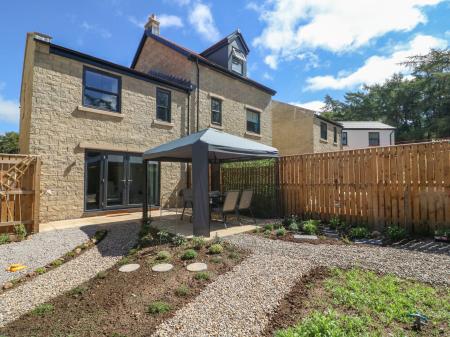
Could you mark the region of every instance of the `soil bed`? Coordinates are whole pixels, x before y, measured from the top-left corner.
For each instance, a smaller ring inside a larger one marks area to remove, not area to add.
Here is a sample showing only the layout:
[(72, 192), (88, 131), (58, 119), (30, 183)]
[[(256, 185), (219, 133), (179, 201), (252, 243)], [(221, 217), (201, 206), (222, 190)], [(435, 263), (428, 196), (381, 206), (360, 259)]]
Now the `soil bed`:
[[(138, 263), (141, 267), (136, 271), (129, 273), (118, 272), (121, 262), (104, 273), (100, 273), (97, 277), (48, 302), (53, 308), (43, 313), (38, 313), (34, 310), (24, 315), (4, 328), (0, 328), (0, 334), (8, 337), (21, 336), (70, 336), (74, 337), (83, 336), (150, 336), (161, 322), (170, 317), (180, 308), (197, 296), (202, 289), (209, 283), (214, 281), (217, 276), (230, 270), (249, 254), (245, 251), (241, 251), (230, 245), (224, 243), (225, 250), (220, 254), (214, 255), (209, 255), (206, 248), (197, 251), (198, 255), (195, 259), (186, 261), (181, 260), (181, 256), (185, 251), (187, 247), (173, 247), (167, 244), (143, 249), (134, 255), (123, 259), (122, 263)], [(196, 273), (187, 271), (185, 265), (194, 262), (207, 262), (209, 281), (199, 277), (195, 278)], [(160, 314), (148, 314), (148, 306), (157, 300), (167, 303), (170, 307), (170, 311)], [(166, 262), (175, 265), (171, 271), (163, 273), (153, 272), (151, 268), (154, 263)], [(160, 261), (156, 260), (156, 254), (163, 250), (169, 252), (171, 256), (170, 260)], [(182, 287), (183, 291), (178, 290)]]

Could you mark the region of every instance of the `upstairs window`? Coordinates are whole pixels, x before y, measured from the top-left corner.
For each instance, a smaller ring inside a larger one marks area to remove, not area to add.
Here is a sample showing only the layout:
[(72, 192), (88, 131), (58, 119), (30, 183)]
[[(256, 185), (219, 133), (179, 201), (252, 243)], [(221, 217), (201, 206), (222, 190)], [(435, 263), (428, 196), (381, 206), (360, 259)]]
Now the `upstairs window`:
[(97, 70), (85, 67), (83, 77), (83, 106), (114, 112), (120, 112), (120, 78), (116, 76)]
[(369, 132), (369, 146), (379, 146), (380, 144), (380, 133), (378, 132)]
[(333, 142), (336, 143), (337, 143), (337, 127), (333, 127)]
[(260, 113), (256, 111), (251, 110), (247, 110), (247, 131), (259, 134), (260, 132)]
[(222, 101), (218, 99), (214, 98), (212, 98), (211, 101), (211, 122), (212, 124), (221, 125), (222, 123)]
[(165, 90), (158, 88), (157, 87), (156, 96), (156, 102), (157, 106), (156, 117), (159, 121), (160, 120), (171, 123), (171, 95), (170, 91)]
[(342, 132), (342, 144), (343, 146), (347, 146), (348, 144), (348, 137), (347, 132)]
[(241, 75), (244, 75), (244, 63), (246, 62), (246, 58), (244, 54), (240, 51), (235, 48), (234, 47), (232, 51), (231, 70)]
[(327, 123), (323, 122), (320, 122), (320, 138), (323, 140), (327, 140)]

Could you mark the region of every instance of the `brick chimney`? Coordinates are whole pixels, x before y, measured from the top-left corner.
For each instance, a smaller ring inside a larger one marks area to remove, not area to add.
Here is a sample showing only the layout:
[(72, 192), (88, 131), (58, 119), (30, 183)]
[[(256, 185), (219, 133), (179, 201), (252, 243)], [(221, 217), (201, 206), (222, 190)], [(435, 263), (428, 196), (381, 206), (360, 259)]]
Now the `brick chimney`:
[(160, 22), (156, 19), (156, 15), (155, 14), (151, 14), (148, 19), (148, 21), (145, 25), (145, 29), (148, 30), (150, 30), (152, 34), (157, 35), (161, 34), (160, 33)]

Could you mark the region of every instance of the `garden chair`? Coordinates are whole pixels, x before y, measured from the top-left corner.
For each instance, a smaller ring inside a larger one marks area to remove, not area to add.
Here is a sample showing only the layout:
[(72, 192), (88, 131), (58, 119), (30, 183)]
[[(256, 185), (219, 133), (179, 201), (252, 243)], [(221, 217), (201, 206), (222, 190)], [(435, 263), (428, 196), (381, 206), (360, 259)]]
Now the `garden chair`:
[(237, 205), (239, 197), (239, 191), (237, 190), (231, 190), (226, 193), (224, 202), (222, 207), (217, 208), (213, 209), (213, 213), (214, 212), (220, 213), (225, 226), (226, 229), (227, 227), (227, 222), (226, 224), (227, 216), (227, 215), (231, 213), (235, 213), (237, 216)]
[(194, 208), (193, 207), (193, 194), (192, 189), (188, 188), (185, 188), (181, 190), (181, 194), (183, 203), (183, 210), (181, 216), (181, 220), (183, 220), (183, 218), (185, 211), (186, 207)]
[(240, 217), (241, 211), (248, 210), (256, 225), (256, 220), (252, 211), (251, 206), (253, 195), (253, 190), (249, 189), (245, 190), (243, 190), (239, 203), (237, 211), (238, 216), (238, 220), (240, 223)]

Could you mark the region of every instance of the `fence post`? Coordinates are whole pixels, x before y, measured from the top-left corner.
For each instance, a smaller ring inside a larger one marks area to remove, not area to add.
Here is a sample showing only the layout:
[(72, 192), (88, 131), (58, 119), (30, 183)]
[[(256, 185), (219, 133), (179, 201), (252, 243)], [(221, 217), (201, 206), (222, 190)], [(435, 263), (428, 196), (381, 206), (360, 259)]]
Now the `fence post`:
[(33, 182), (34, 195), (33, 200), (33, 220), (32, 218), (33, 233), (38, 233), (39, 231), (40, 215), (40, 185), (41, 163), (41, 159), (38, 157), (35, 164), (33, 177), (34, 175)]

